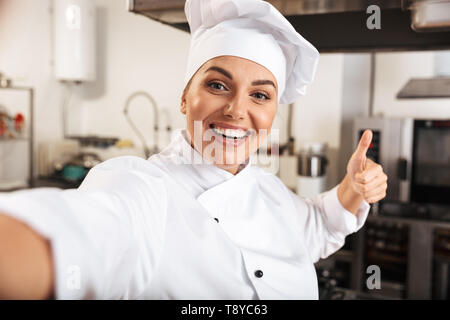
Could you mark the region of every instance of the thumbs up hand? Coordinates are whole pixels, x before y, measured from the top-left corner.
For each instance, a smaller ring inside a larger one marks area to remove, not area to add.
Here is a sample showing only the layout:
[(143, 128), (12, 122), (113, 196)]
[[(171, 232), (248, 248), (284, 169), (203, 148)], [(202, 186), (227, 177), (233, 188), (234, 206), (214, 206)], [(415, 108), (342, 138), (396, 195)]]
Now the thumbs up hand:
[(388, 177), (383, 171), (383, 167), (365, 156), (371, 143), (373, 134), (371, 130), (365, 130), (360, 140), (357, 148), (351, 157), (347, 165), (347, 175), (350, 181), (350, 184), (353, 190), (363, 198), (367, 203), (374, 203), (382, 199), (386, 196), (387, 182)]

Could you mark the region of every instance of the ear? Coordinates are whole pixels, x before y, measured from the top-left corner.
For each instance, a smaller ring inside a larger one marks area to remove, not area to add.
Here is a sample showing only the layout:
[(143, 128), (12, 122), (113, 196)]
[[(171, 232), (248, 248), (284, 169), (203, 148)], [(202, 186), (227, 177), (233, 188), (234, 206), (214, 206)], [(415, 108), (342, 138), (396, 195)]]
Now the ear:
[(186, 115), (186, 91), (184, 90), (181, 97), (180, 110), (181, 113), (185, 115)]

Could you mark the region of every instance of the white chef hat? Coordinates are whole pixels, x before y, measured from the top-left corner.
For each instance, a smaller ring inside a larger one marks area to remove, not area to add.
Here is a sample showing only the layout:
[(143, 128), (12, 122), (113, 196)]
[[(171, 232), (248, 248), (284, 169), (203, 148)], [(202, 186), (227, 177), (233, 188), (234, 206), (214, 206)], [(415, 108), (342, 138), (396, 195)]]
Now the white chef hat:
[(186, 0), (185, 11), (191, 32), (191, 42), (184, 85), (186, 85), (198, 69), (206, 62), (215, 57), (229, 55), (249, 59), (263, 66), (272, 72), (278, 83), (278, 102), (284, 104), (291, 103), (306, 93), (306, 86), (313, 80), (319, 56), (317, 49), (300, 35), (282, 14), (269, 3), (261, 0)]

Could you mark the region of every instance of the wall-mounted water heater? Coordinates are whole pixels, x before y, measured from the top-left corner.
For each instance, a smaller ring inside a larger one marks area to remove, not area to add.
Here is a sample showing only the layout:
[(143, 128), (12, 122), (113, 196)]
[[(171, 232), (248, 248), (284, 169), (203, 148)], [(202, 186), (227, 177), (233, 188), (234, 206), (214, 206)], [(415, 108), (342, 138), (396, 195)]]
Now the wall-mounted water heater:
[(55, 75), (58, 80), (79, 82), (88, 81), (94, 81), (96, 77), (96, 11), (94, 1), (90, 0), (53, 0), (53, 7), (54, 31), (54, 53)]

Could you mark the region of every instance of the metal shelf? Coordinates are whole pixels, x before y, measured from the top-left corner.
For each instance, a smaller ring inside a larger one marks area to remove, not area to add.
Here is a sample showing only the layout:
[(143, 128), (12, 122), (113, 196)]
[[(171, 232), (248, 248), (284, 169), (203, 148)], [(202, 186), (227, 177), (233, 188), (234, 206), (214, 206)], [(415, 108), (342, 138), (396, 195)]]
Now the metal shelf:
[(34, 172), (33, 168), (34, 164), (34, 120), (33, 122), (34, 116), (34, 88), (30, 87), (16, 86), (0, 87), (0, 91), (1, 90), (24, 91), (28, 93), (29, 103), (28, 102), (29, 112), (29, 137), (10, 138), (6, 138), (0, 139), (0, 142), (13, 141), (24, 141), (28, 140), (29, 144), (29, 168), (28, 187), (31, 188), (33, 187), (34, 176)]
[(0, 142), (4, 142), (17, 141), (27, 141), (31, 138), (27, 137), (21, 137), (17, 138), (0, 138)]

